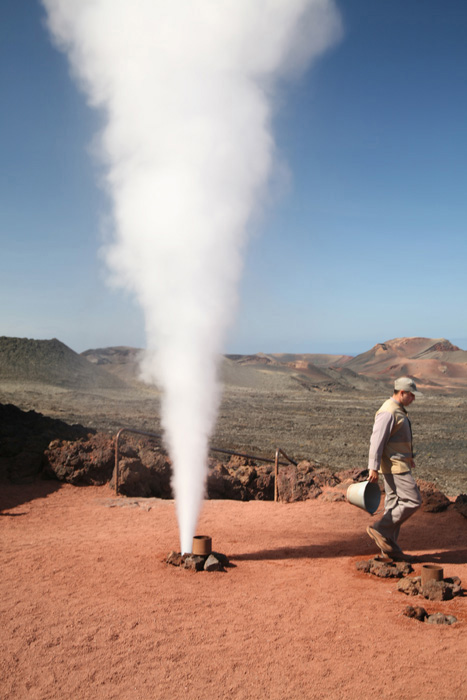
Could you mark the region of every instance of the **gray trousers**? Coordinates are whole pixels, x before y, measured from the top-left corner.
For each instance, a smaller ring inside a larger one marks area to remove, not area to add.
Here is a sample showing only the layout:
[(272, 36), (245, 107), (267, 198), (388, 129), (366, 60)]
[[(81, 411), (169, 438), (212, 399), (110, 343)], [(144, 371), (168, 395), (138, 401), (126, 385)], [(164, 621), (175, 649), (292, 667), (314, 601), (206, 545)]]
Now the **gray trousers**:
[(385, 505), (383, 517), (371, 526), (388, 539), (397, 544), (400, 528), (403, 522), (413, 515), (422, 503), (422, 498), (420, 492), (411, 472), (400, 474), (383, 474), (385, 493)]

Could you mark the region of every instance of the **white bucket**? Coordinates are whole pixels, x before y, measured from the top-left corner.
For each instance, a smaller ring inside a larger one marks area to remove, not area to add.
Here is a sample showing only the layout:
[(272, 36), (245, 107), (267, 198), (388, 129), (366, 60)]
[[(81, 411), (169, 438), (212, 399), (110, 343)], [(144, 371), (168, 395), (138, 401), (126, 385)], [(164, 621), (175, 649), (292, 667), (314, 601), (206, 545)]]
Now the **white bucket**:
[(373, 515), (376, 512), (379, 506), (381, 498), (381, 494), (379, 486), (377, 482), (364, 481), (352, 484), (348, 487), (346, 496), (349, 503), (358, 507)]

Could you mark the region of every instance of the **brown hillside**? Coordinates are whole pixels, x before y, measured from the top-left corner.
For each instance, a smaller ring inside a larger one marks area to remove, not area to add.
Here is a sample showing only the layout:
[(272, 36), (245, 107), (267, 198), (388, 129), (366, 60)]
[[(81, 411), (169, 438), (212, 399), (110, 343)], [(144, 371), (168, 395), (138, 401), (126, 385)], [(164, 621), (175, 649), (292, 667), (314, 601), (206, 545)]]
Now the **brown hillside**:
[(407, 337), (393, 339), (376, 345), (366, 352), (352, 358), (344, 355), (300, 354), (264, 354), (227, 356), (238, 366), (245, 366), (277, 372), (293, 371), (296, 381), (311, 389), (327, 390), (342, 389), (373, 389), (387, 387), (396, 376), (411, 375), (424, 389), (454, 391), (463, 390), (467, 385), (467, 353), (444, 338)]
[[(222, 366), (221, 378), (224, 384), (262, 388), (296, 388), (297, 384), (310, 391), (365, 390), (375, 390), (380, 391), (388, 388), (384, 386), (385, 378), (376, 379), (359, 374), (344, 366), (333, 365), (327, 366), (323, 364), (318, 366), (306, 360), (315, 356), (311, 354), (306, 355), (300, 354), (266, 355), (259, 353), (255, 355), (229, 355), (225, 357)], [(346, 356), (333, 356), (341, 359)], [(320, 357), (334, 357), (329, 355)]]
[(304, 354), (283, 354), (273, 354), (269, 357), (275, 358), (278, 362), (285, 363), (308, 363), (318, 367), (336, 367), (345, 365), (352, 357), (348, 355), (322, 354), (314, 354), (310, 353)]
[(467, 363), (467, 351), (463, 350), (446, 340), (436, 341), (436, 343), (418, 355), (419, 358), (428, 359), (435, 359), (442, 362), (457, 363)]
[(383, 373), (392, 378), (405, 375), (410, 376), (417, 380), (418, 385), (427, 387), (462, 388), (467, 385), (467, 364), (441, 362), (437, 360), (425, 359), (408, 359), (397, 362), (386, 369)]
[(377, 344), (372, 348), (364, 353), (358, 355), (347, 362), (346, 367), (360, 373), (369, 374), (376, 374), (380, 372), (384, 372), (390, 365), (399, 362), (401, 358), (406, 359), (413, 358), (428, 350), (437, 342), (432, 339), (424, 338), (397, 338)]
[(346, 368), (367, 376), (377, 378), (387, 377), (392, 379), (398, 376), (407, 375), (414, 377), (423, 387), (451, 389), (460, 389), (467, 385), (467, 353), (444, 339), (414, 338), (397, 338), (376, 345), (370, 350), (355, 357), (346, 364)]

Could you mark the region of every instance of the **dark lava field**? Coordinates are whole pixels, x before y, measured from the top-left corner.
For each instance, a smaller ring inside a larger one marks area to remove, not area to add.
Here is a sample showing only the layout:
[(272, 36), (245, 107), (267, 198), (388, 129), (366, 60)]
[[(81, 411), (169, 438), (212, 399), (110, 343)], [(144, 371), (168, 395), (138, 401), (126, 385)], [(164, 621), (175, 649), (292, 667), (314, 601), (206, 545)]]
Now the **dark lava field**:
[[(295, 460), (308, 459), (336, 469), (366, 468), (369, 442), (375, 412), (391, 392), (347, 390), (314, 390), (305, 387), (281, 373), (256, 370), (249, 373), (250, 380), (235, 385), (230, 378), (225, 385), (217, 422), (211, 445), (260, 456), (274, 458), (275, 448), (280, 447)], [(2, 382), (0, 386), (0, 403), (11, 403), (24, 410), (33, 410), (66, 422), (113, 433), (123, 426), (160, 433), (160, 395), (157, 390), (138, 385), (123, 389), (74, 389), (34, 383)], [(449, 497), (467, 492), (467, 443), (465, 433), (467, 414), (467, 400), (464, 396), (434, 394), (417, 399), (410, 409), (416, 455), (416, 476), (436, 483)]]

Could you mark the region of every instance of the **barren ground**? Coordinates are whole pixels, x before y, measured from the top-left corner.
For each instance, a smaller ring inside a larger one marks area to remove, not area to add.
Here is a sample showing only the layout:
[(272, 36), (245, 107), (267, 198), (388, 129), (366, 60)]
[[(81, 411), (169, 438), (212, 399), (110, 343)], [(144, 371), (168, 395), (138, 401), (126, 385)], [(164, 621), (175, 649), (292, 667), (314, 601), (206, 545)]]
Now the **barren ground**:
[[(256, 370), (248, 371), (227, 380), (212, 445), (272, 458), (276, 447), (280, 446), (293, 458), (314, 460), (335, 469), (366, 468), (369, 442), (375, 412), (390, 393), (371, 394), (360, 391), (311, 391), (281, 373)], [(32, 385), (1, 382), (0, 387), (0, 402), (14, 404), (25, 410), (33, 409), (52, 417), (114, 433), (123, 426), (160, 433), (160, 397), (157, 391), (139, 386), (127, 391), (106, 390), (80, 391), (38, 384)], [(449, 497), (467, 492), (467, 442), (465, 432), (467, 421), (467, 398), (465, 394), (445, 395), (432, 393), (419, 398), (410, 408), (416, 452), (417, 476), (435, 482)]]
[[(396, 581), (379, 579), (356, 571), (355, 562), (376, 554), (365, 530), (371, 516), (346, 503), (329, 503), (319, 500), (296, 503), (205, 501), (199, 524), (199, 533), (212, 535), (214, 548), (227, 554), (235, 566), (224, 573), (194, 573), (168, 566), (163, 560), (169, 551), (178, 548), (178, 532), (173, 501), (116, 499), (108, 487), (78, 488), (53, 482), (39, 482), (31, 486), (3, 485), (0, 500), (1, 566), (0, 620), (2, 627), (0, 694), (3, 700), (60, 700), (77, 697), (81, 700), (216, 699), (220, 698), (286, 700), (324, 698), (465, 698), (467, 641), (467, 597), (437, 603), (407, 597), (396, 590)], [(419, 574), (422, 561), (442, 564), (445, 576), (457, 575), (467, 587), (467, 520), (453, 510), (437, 514), (418, 512), (402, 531), (401, 546), (417, 555), (414, 574)], [(453, 614), (459, 621), (451, 626), (436, 626), (410, 619), (402, 614), (407, 604), (422, 605), (430, 612)]]

